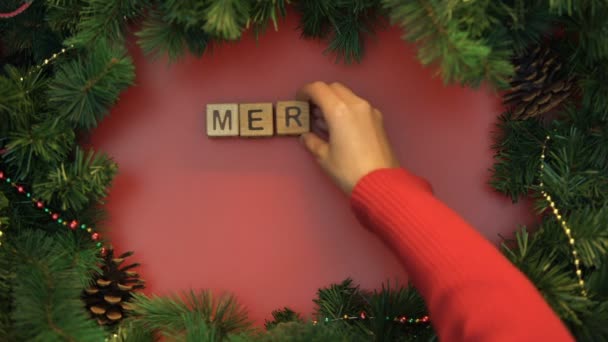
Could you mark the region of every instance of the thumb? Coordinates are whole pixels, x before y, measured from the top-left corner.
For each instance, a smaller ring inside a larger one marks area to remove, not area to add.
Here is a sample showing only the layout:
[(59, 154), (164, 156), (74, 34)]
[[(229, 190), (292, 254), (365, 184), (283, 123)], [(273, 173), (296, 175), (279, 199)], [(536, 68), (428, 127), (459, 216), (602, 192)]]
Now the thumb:
[(329, 150), (329, 146), (327, 142), (326, 142), (314, 133), (304, 133), (300, 138), (302, 142), (306, 148), (318, 161), (322, 162), (326, 160), (328, 155)]

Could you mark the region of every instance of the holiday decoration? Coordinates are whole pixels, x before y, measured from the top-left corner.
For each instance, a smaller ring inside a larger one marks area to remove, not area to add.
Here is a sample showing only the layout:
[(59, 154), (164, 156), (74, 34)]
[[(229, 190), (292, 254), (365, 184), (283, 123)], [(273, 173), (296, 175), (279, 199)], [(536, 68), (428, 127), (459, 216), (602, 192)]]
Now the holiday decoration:
[[(608, 340), (608, 227), (608, 34), (608, 2), (558, 0), (546, 1), (515, 1), (287, 0), (250, 1), (240, 0), (177, 1), (139, 0), (33, 1), (8, 0), (0, 4), (0, 188), (0, 340), (5, 341), (151, 341), (160, 334), (170, 340), (351, 341), (429, 340), (433, 316), (425, 312), (424, 303), (412, 288), (387, 287), (371, 292), (361, 291), (349, 280), (319, 290), (315, 302), (317, 309), (311, 321), (287, 309), (275, 312), (267, 333), (251, 328), (243, 309), (231, 295), (215, 298), (208, 291), (192, 292), (184, 296), (152, 297), (131, 293), (142, 285), (122, 259), (114, 256), (101, 231), (103, 202), (118, 168), (108, 155), (80, 146), (80, 139), (96, 127), (135, 79), (135, 70), (124, 44), (131, 31), (145, 55), (167, 55), (172, 62), (189, 53), (199, 57), (214, 43), (237, 40), (249, 29), (260, 35), (270, 26), (277, 31), (290, 3), (299, 17), (302, 38), (327, 40), (327, 52), (348, 64), (364, 59), (364, 37), (385, 24), (383, 16), (404, 29), (403, 39), (416, 45), (420, 63), (434, 67), (444, 83), (475, 87), (483, 83), (504, 92), (505, 112), (498, 124), (491, 184), (496, 190), (516, 200), (534, 198), (540, 216), (532, 234), (524, 227), (502, 245), (505, 256), (530, 279), (579, 341)], [(277, 104), (275, 119), (271, 104), (213, 104), (207, 118), (208, 136), (250, 136), (300, 133), (308, 129), (303, 106), (299, 112)], [(270, 129), (276, 119), (277, 131)]]
[(0, 18), (6, 19), (14, 17), (20, 14), (26, 10), (31, 4), (33, 0), (29, 1), (25, 1), (23, 4), (13, 11), (6, 13), (0, 13)]
[(123, 265), (126, 258), (131, 256), (134, 252), (127, 252), (115, 257), (113, 248), (109, 247), (103, 250), (103, 263), (101, 267), (101, 272), (93, 277), (90, 287), (84, 289), (83, 296), (87, 308), (93, 317), (102, 325), (113, 325), (118, 323), (125, 318), (125, 308), (133, 296), (133, 291), (144, 288), (144, 282), (133, 270), (138, 264)]
[(309, 103), (302, 101), (278, 101), (276, 105), (276, 120), (273, 114), (273, 107), (271, 103), (218, 104), (208, 104), (206, 113), (207, 133), (208, 137), (223, 137), (232, 136), (253, 137), (266, 137), (273, 136), (275, 132), (275, 126), (277, 135), (296, 135), (305, 133), (310, 131), (310, 116)]
[(512, 108), (513, 118), (524, 119), (537, 116), (548, 112), (558, 106), (572, 94), (574, 82), (572, 78), (565, 72), (559, 55), (547, 47), (538, 46), (531, 51), (521, 56), (515, 60), (515, 74), (511, 81), (511, 90), (504, 96), (505, 105)]

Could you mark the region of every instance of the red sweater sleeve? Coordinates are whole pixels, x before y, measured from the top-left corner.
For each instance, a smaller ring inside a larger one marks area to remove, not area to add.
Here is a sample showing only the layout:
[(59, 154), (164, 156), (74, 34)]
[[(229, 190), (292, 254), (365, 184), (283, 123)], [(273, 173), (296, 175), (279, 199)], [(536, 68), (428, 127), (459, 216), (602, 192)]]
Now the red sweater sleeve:
[(441, 340), (449, 342), (458, 341), (574, 341), (568, 331), (530, 281), (491, 244), (457, 214), (433, 196), (431, 188), (426, 182), (402, 169), (382, 169), (365, 176), (356, 186), (351, 197), (351, 203), (357, 215), (364, 225), (383, 239), (396, 253), (404, 265), (413, 284), (424, 298), (428, 306), (431, 320)]

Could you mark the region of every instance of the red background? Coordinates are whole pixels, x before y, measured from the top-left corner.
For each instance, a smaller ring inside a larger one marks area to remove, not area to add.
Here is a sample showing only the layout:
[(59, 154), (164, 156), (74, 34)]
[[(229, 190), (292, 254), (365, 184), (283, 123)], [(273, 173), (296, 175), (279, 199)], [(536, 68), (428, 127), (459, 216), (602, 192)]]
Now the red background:
[(499, 241), (498, 234), (509, 234), (517, 225), (532, 220), (526, 205), (511, 205), (509, 199), (493, 192), (487, 184), (492, 163), (491, 132), (501, 110), (499, 98), (489, 90), (476, 91), (455, 86), (445, 87), (432, 70), (419, 65), (414, 47), (400, 40), (400, 29), (387, 29), (366, 40), (366, 53), (361, 65), (334, 64), (334, 58), (323, 54), (325, 43), (299, 39), (296, 16), (292, 14), (277, 33), (271, 30), (257, 41), (250, 32), (238, 43), (216, 46), (200, 60), (190, 56), (170, 66), (166, 60), (145, 59), (135, 43), (130, 47), (137, 69), (136, 84), (122, 95), (120, 101), (96, 131), (92, 140), (95, 147), (110, 154), (119, 164), (120, 170), (107, 202), (110, 216), (106, 229), (117, 250), (136, 250), (134, 259), (142, 263), (141, 274), (147, 281), (147, 293), (164, 294), (180, 290), (208, 288), (233, 292), (248, 309), (253, 319), (260, 322), (274, 309), (287, 305), (300, 312), (310, 313), (313, 308), (312, 298), (319, 287), (351, 277), (365, 288), (377, 288), (384, 280), (407, 279), (398, 261), (383, 244), (359, 225), (351, 214), (347, 199), (332, 185), (294, 138), (211, 140), (205, 136), (204, 111), (206, 103), (278, 101), (293, 98), (297, 88), (306, 82), (318, 80), (343, 82), (384, 112), (389, 136), (403, 165), (431, 181), (438, 196), (471, 223), (490, 240)]

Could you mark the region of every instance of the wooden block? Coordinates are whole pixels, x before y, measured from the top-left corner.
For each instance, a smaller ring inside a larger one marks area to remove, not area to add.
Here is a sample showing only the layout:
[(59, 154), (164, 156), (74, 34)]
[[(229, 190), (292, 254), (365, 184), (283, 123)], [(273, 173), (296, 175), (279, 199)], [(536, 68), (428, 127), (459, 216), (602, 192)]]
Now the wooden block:
[(273, 107), (272, 103), (246, 103), (244, 104), (239, 104), (240, 126), (240, 136), (245, 137), (259, 137), (272, 136), (274, 133), (274, 126)]
[(227, 104), (207, 104), (206, 111), (207, 135), (210, 137), (218, 137), (239, 136), (239, 125), (238, 104), (234, 103), (229, 103)]
[(278, 101), (276, 105), (276, 129), (278, 135), (299, 135), (310, 131), (310, 111), (308, 102), (298, 101)]

